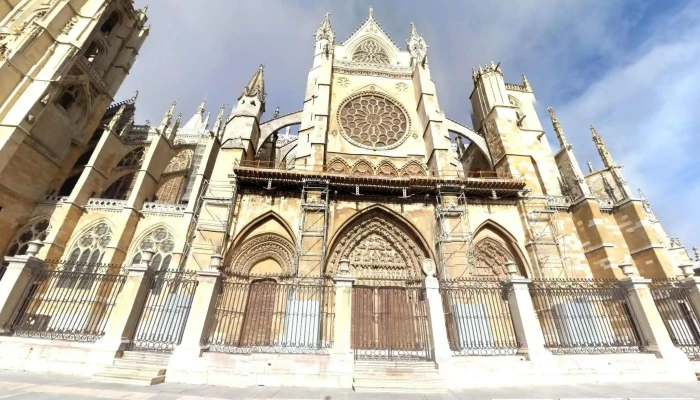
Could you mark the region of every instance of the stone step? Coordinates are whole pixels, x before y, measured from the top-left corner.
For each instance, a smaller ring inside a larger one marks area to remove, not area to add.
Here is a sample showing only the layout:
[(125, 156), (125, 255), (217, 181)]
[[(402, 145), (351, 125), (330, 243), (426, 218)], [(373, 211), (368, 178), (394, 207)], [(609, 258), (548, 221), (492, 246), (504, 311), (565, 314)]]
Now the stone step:
[(140, 365), (136, 366), (129, 364), (128, 365), (122, 364), (117, 364), (115, 359), (115, 364), (110, 366), (105, 367), (105, 371), (113, 371), (116, 373), (122, 371), (126, 374), (146, 375), (153, 376), (165, 375), (166, 371), (165, 366), (160, 366)]
[(400, 379), (393, 379), (382, 376), (367, 376), (363, 377), (355, 377), (353, 380), (353, 387), (356, 392), (384, 392), (407, 393), (443, 393), (448, 391), (439, 379), (432, 379), (421, 380), (414, 377), (408, 377)]
[(161, 367), (165, 368), (167, 366), (167, 362), (163, 363), (164, 362), (156, 362), (148, 360), (133, 360), (120, 358), (116, 358), (114, 361), (114, 365), (130, 366), (137, 367), (149, 367), (154, 368)]
[(140, 386), (149, 386), (163, 383), (165, 379), (165, 375), (161, 375), (152, 377), (145, 377), (129, 376), (115, 375), (103, 372), (103, 373), (94, 374), (92, 377), (92, 382), (126, 384)]
[(163, 354), (143, 352), (138, 352), (128, 351), (124, 352), (121, 358), (123, 360), (133, 361), (143, 363), (147, 363), (157, 365), (167, 365), (171, 354)]

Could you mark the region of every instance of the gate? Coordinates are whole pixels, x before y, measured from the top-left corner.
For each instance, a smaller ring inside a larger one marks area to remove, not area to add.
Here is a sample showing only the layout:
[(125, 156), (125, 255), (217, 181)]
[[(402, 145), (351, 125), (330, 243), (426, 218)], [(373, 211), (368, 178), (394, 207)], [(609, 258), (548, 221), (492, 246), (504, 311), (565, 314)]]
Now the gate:
[(421, 281), (381, 281), (370, 284), (359, 284), (353, 287), (352, 322), (352, 341), (356, 359), (367, 360), (433, 360), (433, 352), (429, 341), (430, 334), (426, 306)]
[(196, 273), (192, 271), (161, 271), (148, 278), (149, 290), (134, 334), (129, 346), (129, 350), (169, 353), (180, 343), (191, 307), (192, 302), (198, 282)]
[(669, 280), (654, 280), (650, 286), (650, 291), (660, 315), (675, 346), (682, 350), (691, 360), (696, 361), (700, 360), (700, 326), (698, 317), (691, 303), (688, 292), (678, 280), (671, 279)]

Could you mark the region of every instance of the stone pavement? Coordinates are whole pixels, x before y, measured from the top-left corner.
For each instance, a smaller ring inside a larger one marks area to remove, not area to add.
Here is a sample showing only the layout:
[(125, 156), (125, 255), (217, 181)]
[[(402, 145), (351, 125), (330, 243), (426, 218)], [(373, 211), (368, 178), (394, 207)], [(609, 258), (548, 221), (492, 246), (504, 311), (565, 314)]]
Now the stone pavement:
[(269, 399), (306, 400), (383, 399), (430, 400), (531, 399), (603, 400), (620, 399), (685, 399), (700, 398), (700, 383), (654, 383), (650, 382), (635, 384), (590, 384), (478, 389), (434, 395), (381, 394), (356, 393), (350, 390), (301, 388), (257, 387), (245, 389), (168, 383), (150, 387), (136, 387), (112, 384), (91, 383), (89, 378), (46, 374), (0, 371), (0, 399), (49, 399), (53, 400), (68, 399), (74, 400), (93, 399), (164, 400)]

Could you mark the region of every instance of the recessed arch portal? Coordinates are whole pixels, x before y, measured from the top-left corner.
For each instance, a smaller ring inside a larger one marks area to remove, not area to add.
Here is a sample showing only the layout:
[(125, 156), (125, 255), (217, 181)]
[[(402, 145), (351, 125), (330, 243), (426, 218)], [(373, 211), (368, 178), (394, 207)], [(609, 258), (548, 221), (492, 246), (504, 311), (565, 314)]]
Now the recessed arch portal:
[(421, 267), (423, 260), (431, 257), (424, 240), (413, 226), (395, 213), (381, 206), (376, 206), (362, 212), (349, 220), (338, 232), (331, 244), (328, 261), (326, 268), (326, 275), (332, 276), (338, 273), (339, 261), (349, 259), (351, 273), (357, 278), (417, 279), (423, 276)]

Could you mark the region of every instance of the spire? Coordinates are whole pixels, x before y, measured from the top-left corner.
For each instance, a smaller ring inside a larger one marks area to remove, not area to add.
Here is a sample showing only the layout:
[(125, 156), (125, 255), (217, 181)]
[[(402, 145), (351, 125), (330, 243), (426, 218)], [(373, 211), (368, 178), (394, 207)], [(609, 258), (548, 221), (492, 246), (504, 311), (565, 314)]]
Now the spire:
[(244, 89), (239, 98), (239, 99), (245, 96), (248, 97), (258, 97), (261, 102), (264, 103), (266, 95), (264, 85), (264, 76), (263, 71), (265, 66), (261, 64), (258, 69)]
[(597, 147), (602, 160), (605, 167), (608, 168), (616, 166), (608, 150), (601, 137), (597, 132), (594, 126), (590, 124), (590, 129), (592, 134), (593, 140)]
[(694, 254), (695, 258), (695, 261), (700, 262), (700, 249), (697, 248), (699, 247), (693, 247)]
[(591, 161), (589, 161), (591, 160), (587, 161), (587, 165), (589, 170), (589, 173), (591, 173), (595, 172), (595, 170), (593, 166)]
[(226, 107), (225, 103), (221, 108), (218, 115), (214, 126), (213, 131), (215, 135), (218, 135), (220, 130), (221, 130), (223, 123), (224, 116)]
[(275, 119), (279, 118), (280, 112), (280, 108), (278, 107), (280, 106), (276, 107), (273, 117), (273, 119)]
[(175, 101), (174, 101), (166, 112), (164, 116), (158, 129), (158, 131), (162, 134), (164, 133), (168, 126), (169, 126), (172, 119), (177, 102)]
[(207, 99), (203, 100), (198, 108), (197, 113), (201, 115), (203, 115), (205, 111), (206, 105), (206, 100)]
[(316, 32), (315, 37), (317, 42), (322, 40), (326, 40), (330, 43), (334, 43), (335, 35), (332, 29), (330, 21), (330, 13), (327, 12), (321, 25)]
[(568, 144), (562, 127), (556, 116), (552, 107), (548, 107), (549, 115), (555, 132), (560, 144), (560, 147), (563, 148), (567, 146)]
[(423, 37), (417, 31), (414, 23), (411, 21), (411, 30), (409, 38), (407, 41), (407, 49), (411, 55), (412, 59), (418, 62), (423, 63), (427, 56), (427, 51), (428, 47)]
[(139, 90), (136, 90), (134, 94), (129, 101), (131, 104), (135, 104), (135, 103), (138, 98), (139, 94)]
[(526, 76), (523, 73), (523, 85), (527, 91), (532, 92), (532, 89), (530, 84)]
[(208, 128), (211, 115), (211, 112), (209, 112), (205, 118), (203, 122), (201, 127), (203, 132), (202, 133), (208, 129), (206, 128)]
[(369, 19), (373, 19), (373, 7), (371, 4), (369, 7), (369, 17), (368, 17)]

